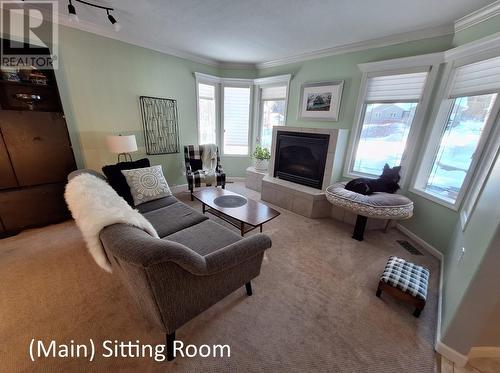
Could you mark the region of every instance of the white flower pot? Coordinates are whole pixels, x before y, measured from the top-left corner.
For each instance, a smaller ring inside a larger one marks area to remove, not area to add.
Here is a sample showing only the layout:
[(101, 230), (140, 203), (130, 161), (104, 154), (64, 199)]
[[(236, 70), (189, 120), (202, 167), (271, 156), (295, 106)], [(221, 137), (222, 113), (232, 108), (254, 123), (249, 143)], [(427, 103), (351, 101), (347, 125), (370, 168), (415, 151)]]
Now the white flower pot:
[(263, 160), (255, 159), (255, 169), (259, 171), (267, 171), (269, 162), (268, 160)]

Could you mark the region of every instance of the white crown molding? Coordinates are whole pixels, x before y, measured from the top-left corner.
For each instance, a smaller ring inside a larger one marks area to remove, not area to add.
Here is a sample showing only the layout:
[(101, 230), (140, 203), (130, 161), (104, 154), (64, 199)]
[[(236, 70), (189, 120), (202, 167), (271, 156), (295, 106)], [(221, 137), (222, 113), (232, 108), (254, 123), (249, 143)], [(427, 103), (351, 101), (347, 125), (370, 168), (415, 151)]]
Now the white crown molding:
[(257, 67), (255, 63), (246, 63), (230, 62), (226, 62), (220, 61), (222, 62), (218, 62), (217, 67), (222, 69), (235, 70), (248, 69), (255, 70)]
[[(205, 57), (176, 49), (157, 42), (125, 34), (125, 32), (115, 32), (113, 28), (100, 25), (82, 19), (78, 24), (70, 23), (66, 14), (60, 14), (56, 21), (59, 25), (91, 33), (141, 47), (187, 60), (222, 69), (246, 69), (257, 70), (331, 56), (393, 45), (423, 39), (453, 34), (500, 14), (500, 0), (493, 3), (469, 14), (456, 21), (453, 25), (445, 25), (402, 33), (387, 36), (305, 53), (293, 56), (257, 63), (249, 63), (227, 62)], [(468, 45), (464, 45), (453, 49), (446, 52), (446, 58), (450, 58), (454, 53), (458, 53)]]
[(487, 52), (493, 50), (500, 49), (500, 32), (496, 33), (471, 42), (454, 48), (449, 50), (445, 51), (445, 61), (447, 62), (476, 55)]
[(380, 61), (358, 64), (359, 69), (363, 72), (367, 73), (377, 71), (377, 72), (390, 70), (394, 70), (404, 68), (412, 68), (416, 67), (429, 66), (437, 64), (443, 63), (445, 55), (444, 52), (438, 52), (429, 54), (407, 57), (388, 60)]
[(454, 26), (455, 32), (459, 32), (485, 21), (500, 14), (500, 0), (498, 0), (491, 4), (485, 6), (459, 19), (455, 21)]
[(308, 60), (348, 53), (403, 43), (423, 39), (452, 34), (454, 30), (452, 25), (445, 25), (436, 27), (424, 29), (403, 33), (388, 36), (344, 45), (320, 50), (266, 62), (258, 63), (256, 68), (261, 69), (295, 63), (302, 62)]
[(113, 27), (104, 27), (88, 21), (80, 20), (77, 24), (71, 23), (66, 15), (60, 14), (56, 21), (57, 24), (74, 29), (87, 32), (137, 46), (173, 56), (195, 62), (211, 66), (218, 67), (221, 62), (217, 60), (208, 58), (185, 52), (158, 43), (124, 34), (124, 32), (118, 32), (114, 31)]

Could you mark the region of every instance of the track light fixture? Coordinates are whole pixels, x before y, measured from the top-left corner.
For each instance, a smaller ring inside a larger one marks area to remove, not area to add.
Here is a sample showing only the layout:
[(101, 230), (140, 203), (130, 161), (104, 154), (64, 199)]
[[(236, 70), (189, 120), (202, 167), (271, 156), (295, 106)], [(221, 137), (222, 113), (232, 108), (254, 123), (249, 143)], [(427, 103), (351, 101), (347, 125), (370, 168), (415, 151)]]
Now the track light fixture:
[[(96, 8), (106, 10), (107, 15), (110, 22), (113, 26), (116, 32), (120, 31), (122, 26), (118, 22), (115, 18), (110, 12), (115, 10), (114, 8), (108, 7), (101, 5), (95, 4), (82, 0), (74, 0), (74, 1)], [(72, 4), (72, 0), (69, 0), (68, 6), (69, 20), (71, 23), (78, 22), (79, 20), (77, 15), (75, 6)]]
[(109, 13), (109, 10), (107, 10), (107, 12), (108, 18), (110, 22), (114, 27), (115, 31), (117, 31), (117, 32), (121, 30), (121, 26), (114, 17), (114, 16)]
[(69, 19), (70, 23), (78, 23), (79, 21), (79, 19), (77, 15), (76, 14), (76, 10), (71, 0), (69, 0), (68, 7)]

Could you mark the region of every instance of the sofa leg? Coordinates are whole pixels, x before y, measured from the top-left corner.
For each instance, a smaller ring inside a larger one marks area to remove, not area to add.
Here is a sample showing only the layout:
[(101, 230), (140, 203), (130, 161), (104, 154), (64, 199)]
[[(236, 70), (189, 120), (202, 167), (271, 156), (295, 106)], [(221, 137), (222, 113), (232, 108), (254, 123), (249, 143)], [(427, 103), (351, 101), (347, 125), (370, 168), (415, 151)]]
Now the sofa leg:
[(251, 296), (252, 294), (252, 289), (251, 282), (249, 282), (245, 284), (246, 292), (248, 296)]
[(382, 293), (382, 289), (381, 291), (380, 284), (379, 287), (378, 287), (376, 292), (376, 296), (380, 298)]
[(413, 316), (417, 318), (420, 316), (422, 309), (420, 308), (416, 308), (413, 313)]
[(191, 201), (194, 201), (193, 193), (192, 189), (190, 195)]
[(175, 331), (171, 333), (166, 335), (166, 343), (167, 357), (167, 361), (171, 361), (174, 360), (174, 347), (175, 335)]
[(225, 183), (221, 185), (222, 189), (225, 189)]

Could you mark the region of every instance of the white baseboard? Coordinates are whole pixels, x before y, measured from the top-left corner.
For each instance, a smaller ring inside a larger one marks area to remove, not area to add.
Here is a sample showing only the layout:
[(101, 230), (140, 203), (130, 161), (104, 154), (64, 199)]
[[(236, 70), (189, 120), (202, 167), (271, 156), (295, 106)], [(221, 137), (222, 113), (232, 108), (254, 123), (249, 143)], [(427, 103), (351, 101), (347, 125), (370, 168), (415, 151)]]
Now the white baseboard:
[(411, 231), (406, 228), (400, 224), (397, 224), (396, 227), (399, 231), (406, 235), (420, 245), (425, 249), (432, 255), (438, 259), (442, 262), (443, 260), (443, 255), (440, 251), (430, 244)]
[(244, 177), (227, 177), (227, 181), (232, 182), (242, 182), (246, 181), (246, 178)]
[(435, 350), (443, 356), (454, 363), (458, 367), (462, 367), (466, 365), (470, 355), (466, 356), (450, 347), (441, 341), (441, 329), (443, 293), (444, 269), (444, 257), (442, 253), (433, 246), (411, 231), (399, 224), (395, 225), (398, 230), (423, 247), (423, 248), (440, 261), (440, 272), (438, 294), (439, 297), (438, 302), (438, 309), (436, 333)]
[(500, 347), (488, 347), (484, 346), (486, 347), (475, 347), (471, 348), (470, 353), (469, 351), (468, 358), (469, 360), (477, 358), (494, 358), (499, 359), (500, 357)]
[(455, 366), (459, 367), (463, 367), (467, 364), (468, 358), (468, 356), (462, 354), (438, 340), (437, 342), (436, 340), (435, 350), (443, 356), (454, 363)]
[(188, 191), (188, 185), (187, 183), (185, 184), (178, 185), (172, 186), (170, 188), (173, 195), (174, 193), (174, 195), (179, 193)]

